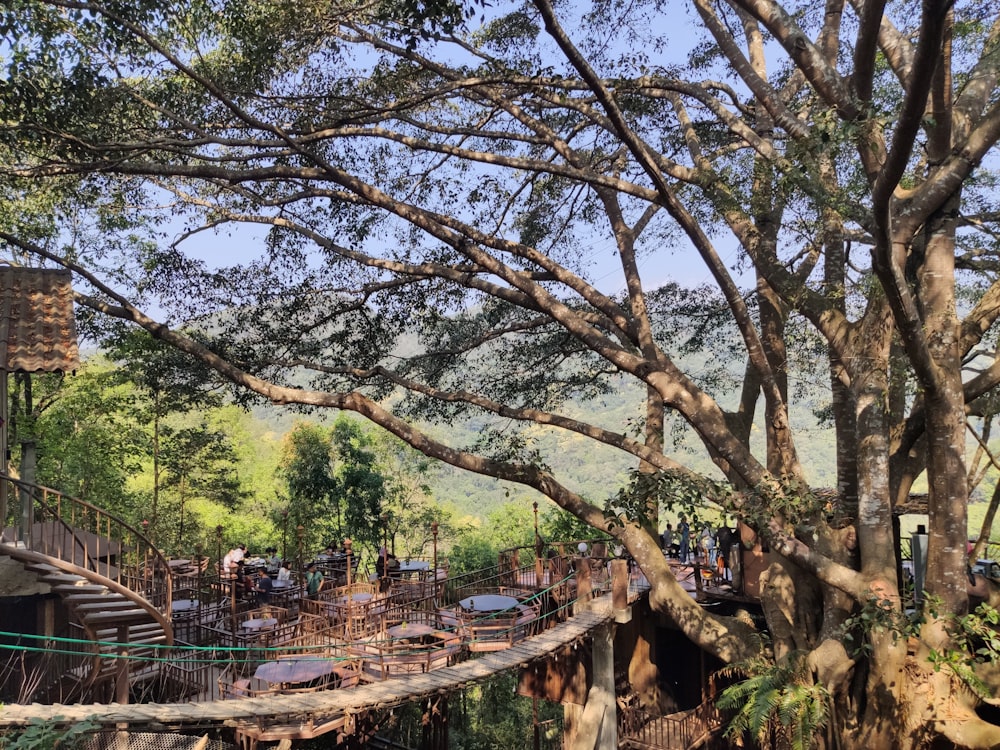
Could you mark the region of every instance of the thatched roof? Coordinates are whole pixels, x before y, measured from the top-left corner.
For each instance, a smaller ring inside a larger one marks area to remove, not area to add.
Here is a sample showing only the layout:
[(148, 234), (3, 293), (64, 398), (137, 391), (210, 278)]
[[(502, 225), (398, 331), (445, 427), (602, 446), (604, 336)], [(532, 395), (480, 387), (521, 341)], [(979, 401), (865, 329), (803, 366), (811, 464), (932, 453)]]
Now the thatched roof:
[(0, 266), (0, 370), (36, 372), (64, 372), (79, 368), (79, 353), (77, 343), (70, 272), (63, 270)]

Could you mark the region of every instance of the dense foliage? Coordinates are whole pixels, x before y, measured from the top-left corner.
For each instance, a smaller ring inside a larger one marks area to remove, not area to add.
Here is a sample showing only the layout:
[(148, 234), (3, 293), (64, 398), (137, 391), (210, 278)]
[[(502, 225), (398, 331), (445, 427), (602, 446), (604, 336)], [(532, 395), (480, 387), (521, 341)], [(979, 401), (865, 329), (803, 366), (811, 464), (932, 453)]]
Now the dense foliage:
[[(968, 492), (992, 462), (987, 427), (1000, 383), (996, 356), (995, 150), (1000, 137), (1000, 14), (992, 2), (643, 1), (553, 4), (548, 0), (494, 6), (282, 0), (112, 3), (18, 0), (0, 10), (5, 73), (0, 77), (0, 147), (7, 150), (0, 235), (13, 257), (72, 269), (86, 321), (96, 335), (110, 318), (130, 322), (219, 374), (238, 400), (355, 411), (435, 461), (532, 489), (627, 548), (652, 583), (650, 603), (711, 654), (729, 664), (756, 664), (761, 703), (778, 709), (743, 726), (832, 747), (913, 747), (938, 741), (978, 748), (1000, 745), (1000, 728), (979, 710), (1000, 685), (953, 626), (969, 614)], [(704, 612), (676, 582), (655, 541), (661, 506), (681, 508), (697, 499), (745, 524), (746, 540), (766, 563), (761, 592), (769, 639), (744, 620)], [(928, 596), (912, 639), (891, 629), (908, 608), (892, 518), (921, 480), (927, 488)], [(353, 498), (370, 512), (378, 489), (367, 448), (348, 435), (340, 442), (362, 473), (312, 484), (302, 503)], [(551, 458), (567, 435), (588, 440), (596, 462), (617, 455), (606, 495), (592, 496)], [(791, 404), (806, 397), (802, 382), (823, 382), (827, 398), (810, 404), (836, 437), (835, 456), (817, 473)], [(933, 655), (957, 654), (990, 690), (968, 691)], [(626, 413), (603, 413), (600, 401), (614, 390), (637, 394)], [(982, 438), (989, 461), (965, 456), (969, 424)], [(836, 477), (833, 503), (815, 491), (813, 476)], [(625, 493), (618, 466), (636, 472)]]

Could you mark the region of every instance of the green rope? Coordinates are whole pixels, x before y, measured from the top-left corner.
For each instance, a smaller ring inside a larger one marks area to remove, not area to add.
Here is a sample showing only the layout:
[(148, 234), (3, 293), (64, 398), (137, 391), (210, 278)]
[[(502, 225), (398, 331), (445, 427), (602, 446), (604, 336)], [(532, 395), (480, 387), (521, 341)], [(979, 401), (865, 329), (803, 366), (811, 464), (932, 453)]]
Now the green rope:
[[(291, 650), (304, 652), (303, 659), (311, 658), (307, 652), (329, 649), (329, 645), (227, 646), (212, 645), (202, 646), (187, 644), (178, 645), (154, 644), (136, 644), (113, 641), (107, 641), (0, 631), (0, 638), (35, 641), (43, 641), (45, 646), (28, 646), (17, 643), (0, 643), (0, 651), (55, 654), (62, 655), (170, 663), (180, 660), (190, 663), (214, 663), (222, 661), (235, 661), (234, 656), (242, 654), (268, 655), (274, 653), (286, 654)], [(168, 652), (165, 656), (138, 656), (130, 653), (120, 654), (113, 651), (96, 652), (53, 648), (51, 644), (67, 644), (118, 650), (140, 648), (145, 651)], [(571, 574), (556, 583), (526, 598), (523, 603), (541, 599), (544, 595), (572, 579)], [(477, 618), (474, 623), (486, 622), (512, 610), (506, 610)], [(357, 657), (331, 656), (318, 658), (347, 661)], [(572, 605), (571, 600), (552, 611), (560, 612)], [(455, 633), (458, 628), (442, 626), (441, 632)], [(208, 658), (194, 658), (198, 653), (211, 654)], [(369, 645), (378, 645), (379, 641), (370, 641)]]

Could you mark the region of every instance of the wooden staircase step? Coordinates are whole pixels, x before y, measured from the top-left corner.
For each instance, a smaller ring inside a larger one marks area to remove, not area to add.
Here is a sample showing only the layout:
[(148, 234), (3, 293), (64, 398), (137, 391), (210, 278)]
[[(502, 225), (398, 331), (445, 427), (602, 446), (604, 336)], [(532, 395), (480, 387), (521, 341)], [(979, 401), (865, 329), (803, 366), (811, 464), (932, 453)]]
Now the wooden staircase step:
[(110, 612), (103, 612), (85, 613), (84, 618), (88, 625), (99, 625), (112, 623), (121, 625), (146, 622), (151, 619), (150, 613), (143, 609), (139, 608), (134, 608), (125, 610)]
[[(88, 584), (84, 583), (76, 584), (60, 583), (52, 586), (53, 590), (61, 594), (84, 593), (95, 594), (109, 591), (106, 587), (100, 584)], [(84, 579), (76, 579), (81, 581)]]
[(24, 567), (27, 569), (37, 573), (44, 574), (60, 573), (62, 571), (57, 567), (48, 563), (34, 562), (25, 563)]
[[(81, 624), (92, 640), (73, 668), (62, 677), (77, 686), (75, 696), (100, 684), (116, 683), (123, 669), (128, 672), (130, 680), (146, 679), (155, 660), (162, 658), (173, 641), (168, 612), (164, 613), (150, 604), (151, 599), (159, 600), (164, 593), (157, 588), (154, 581), (130, 576), (122, 577), (122, 569), (101, 563), (98, 569), (72, 573), (55, 556), (62, 554), (55, 550), (8, 548), (7, 544), (0, 546), (13, 559), (18, 560), (55, 594), (59, 595), (68, 613)], [(127, 650), (129, 661), (123, 666), (123, 660), (114, 657), (120, 649)], [(131, 590), (121, 592), (115, 582)], [(116, 645), (119, 640), (126, 642), (121, 646)]]
[(105, 593), (71, 593), (63, 599), (76, 607), (91, 604), (97, 604), (108, 601), (112, 602), (125, 600), (121, 595), (105, 590)]
[[(130, 639), (126, 642), (130, 652), (150, 655), (159, 650), (157, 649), (148, 648), (142, 649), (145, 647), (164, 645), (166, 638), (165, 634), (162, 634), (158, 637), (150, 637), (134, 640)], [(114, 653), (117, 647), (112, 647), (101, 645), (101, 653)]]
[[(166, 641), (166, 636), (163, 632), (159, 634), (146, 634), (134, 637), (129, 636), (127, 641), (123, 641), (132, 647), (163, 645)], [(112, 653), (116, 650), (116, 646), (108, 646), (102, 644), (117, 643), (117, 636), (113, 639), (109, 639), (103, 640), (99, 650), (103, 653)]]
[(73, 603), (74, 610), (83, 615), (89, 615), (90, 613), (106, 611), (119, 611), (132, 609), (136, 606), (134, 602), (123, 597), (113, 598), (109, 597), (106, 601), (95, 603)]
[(51, 584), (72, 584), (76, 582), (85, 583), (86, 579), (75, 574), (60, 572), (53, 572), (51, 573), (43, 573), (41, 577), (45, 581)]
[[(126, 649), (129, 661), (137, 663), (143, 660), (156, 659), (163, 656), (160, 649), (152, 648), (163, 644), (157, 643), (147, 643), (135, 644), (129, 643)], [(105, 648), (99, 652), (99, 656), (106, 657), (101, 659), (102, 663), (101, 670), (107, 669), (114, 670), (114, 666), (118, 659), (114, 658), (118, 653), (118, 648), (109, 649)]]
[[(129, 626), (129, 632), (136, 634), (162, 632), (162, 628), (160, 624), (156, 622), (151, 621), (146, 623), (133, 624)], [(105, 626), (96, 630), (96, 634), (101, 640), (109, 639), (117, 633), (117, 629)]]

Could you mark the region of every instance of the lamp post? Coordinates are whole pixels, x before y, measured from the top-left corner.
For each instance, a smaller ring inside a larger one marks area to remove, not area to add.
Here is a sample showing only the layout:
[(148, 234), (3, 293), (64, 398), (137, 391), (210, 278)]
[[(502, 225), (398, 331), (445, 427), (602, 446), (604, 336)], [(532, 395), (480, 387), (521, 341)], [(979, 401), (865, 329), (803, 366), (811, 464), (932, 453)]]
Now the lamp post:
[(544, 553), (542, 540), (539, 533), (538, 518), (538, 502), (534, 500), (533, 505), (535, 546), (535, 569), (536, 579), (535, 583), (536, 587), (541, 587), (543, 580), (543, 563), (542, 559)]
[(203, 589), (203, 569), (201, 564), (202, 560), (202, 554), (203, 548), (201, 542), (197, 542), (195, 545), (195, 560), (197, 568), (197, 586), (196, 597), (198, 601), (198, 605), (200, 608), (201, 593)]
[(379, 578), (379, 590), (382, 591), (383, 582), (381, 579), (388, 576), (388, 532), (389, 516), (388, 512), (383, 512), (380, 517), (383, 531), (383, 543), (379, 555), (380, 560), (377, 566), (376, 572), (381, 571)]
[(352, 576), (352, 540), (346, 537), (343, 541), (346, 563), (346, 580), (347, 620), (347, 633), (349, 638), (352, 637), (352, 633), (354, 625), (353, 606), (354, 598), (351, 590)]
[(282, 541), (282, 560), (287, 559), (287, 530), (289, 511), (286, 507), (281, 513), (282, 517), (283, 534)]
[(298, 569), (303, 571), (303, 548), (304, 528), (301, 524), (296, 527), (298, 543)]
[(348, 600), (351, 601), (350, 592), (350, 588), (352, 581), (352, 540), (349, 538), (345, 538), (343, 544), (344, 544), (346, 559), (346, 584), (348, 588)]
[(221, 567), (222, 557), (221, 551), (223, 530), (224, 530), (222, 525), (218, 525), (215, 530), (216, 531), (217, 553), (217, 560), (220, 566), (219, 568), (220, 576), (229, 571), (223, 571)]
[(437, 550), (438, 528), (438, 522), (434, 521), (431, 525), (432, 536), (433, 564), (432, 575), (434, 596), (436, 601), (438, 595), (438, 554)]

